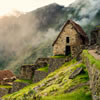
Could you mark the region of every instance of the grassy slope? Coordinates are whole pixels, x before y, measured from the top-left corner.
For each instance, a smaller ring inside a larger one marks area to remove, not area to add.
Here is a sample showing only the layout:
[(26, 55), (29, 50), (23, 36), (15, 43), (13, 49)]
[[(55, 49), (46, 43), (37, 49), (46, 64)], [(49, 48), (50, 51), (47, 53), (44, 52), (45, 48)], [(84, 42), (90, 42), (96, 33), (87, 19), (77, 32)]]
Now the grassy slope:
[(18, 82), (25, 83), (32, 84), (32, 80), (24, 79), (18, 79), (13, 82)]
[[(19, 91), (9, 95), (4, 96), (3, 99), (6, 100), (21, 100), (19, 99), (26, 100), (33, 100), (33, 96), (35, 95), (37, 97), (42, 97), (41, 100), (91, 100), (91, 98), (90, 91), (88, 86), (84, 86), (79, 88), (74, 91), (65, 94), (65, 91), (72, 87), (77, 85), (81, 83), (84, 83), (88, 81), (88, 75), (85, 65), (74, 60), (73, 60), (70, 62), (66, 63), (60, 68), (54, 72), (50, 73), (46, 78), (38, 83), (34, 84), (32, 84), (24, 88)], [(84, 71), (84, 73), (82, 73), (73, 79), (69, 79), (70, 74), (77, 68), (79, 67), (83, 67)], [(38, 92), (33, 90), (33, 88), (36, 88), (34, 87), (39, 87)], [(83, 97), (82, 99), (80, 98)]]

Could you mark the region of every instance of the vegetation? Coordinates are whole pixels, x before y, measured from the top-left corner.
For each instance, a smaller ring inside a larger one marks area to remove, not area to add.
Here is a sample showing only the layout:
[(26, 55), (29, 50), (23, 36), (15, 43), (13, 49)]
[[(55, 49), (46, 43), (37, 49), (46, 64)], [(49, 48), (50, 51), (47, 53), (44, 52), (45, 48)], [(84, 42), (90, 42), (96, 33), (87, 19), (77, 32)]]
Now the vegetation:
[[(37, 98), (37, 100), (39, 99), (42, 100), (65, 100), (65, 98), (69, 100), (80, 100), (80, 98), (83, 97), (81, 100), (91, 100), (91, 97), (89, 87), (87, 86), (78, 87), (72, 91), (68, 93), (66, 93), (66, 91), (74, 86), (79, 85), (79, 84), (88, 82), (88, 76), (86, 68), (84, 64), (82, 63), (78, 63), (75, 59), (71, 60), (73, 61), (67, 62), (60, 67), (60, 68), (53, 72), (49, 74), (46, 78), (39, 82), (25, 87), (19, 91), (12, 94), (7, 95), (3, 97), (3, 100), (21, 100), (19, 99), (26, 100), (35, 100), (32, 98)], [(77, 70), (75, 69), (79, 67), (82, 67), (84, 71), (84, 72), (80, 74), (73, 79), (69, 79), (69, 77), (74, 70)], [(34, 90), (35, 87), (36, 89), (36, 86), (38, 90)]]
[(61, 55), (50, 56), (52, 57), (50, 58), (65, 58), (67, 56), (61, 54)]
[(47, 64), (47, 65), (41, 68), (37, 69), (37, 71), (39, 71), (48, 72), (49, 64)]
[(100, 60), (95, 59), (92, 55), (89, 54), (87, 50), (84, 50), (83, 52), (83, 56), (87, 57), (91, 65), (95, 64), (95, 65), (99, 70), (100, 68)]
[(32, 84), (32, 80), (24, 79), (19, 79), (15, 80), (15, 82), (19, 82), (24, 83)]
[(0, 85), (0, 88), (12, 88), (12, 86), (8, 85)]
[(84, 86), (86, 87), (83, 87), (79, 89), (78, 89), (75, 91), (70, 93), (58, 95), (59, 96), (51, 96), (42, 98), (41, 100), (92, 100), (91, 96), (91, 92), (87, 91), (88, 89), (88, 87)]

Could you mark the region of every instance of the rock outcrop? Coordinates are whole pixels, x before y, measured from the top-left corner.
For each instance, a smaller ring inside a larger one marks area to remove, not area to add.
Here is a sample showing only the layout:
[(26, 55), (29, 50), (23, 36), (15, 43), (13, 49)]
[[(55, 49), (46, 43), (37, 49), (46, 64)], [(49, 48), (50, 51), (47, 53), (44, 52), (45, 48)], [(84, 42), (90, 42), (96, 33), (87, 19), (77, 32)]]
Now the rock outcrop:
[(81, 67), (77, 68), (69, 77), (69, 79), (73, 79), (74, 78), (78, 75), (83, 71), (83, 68)]

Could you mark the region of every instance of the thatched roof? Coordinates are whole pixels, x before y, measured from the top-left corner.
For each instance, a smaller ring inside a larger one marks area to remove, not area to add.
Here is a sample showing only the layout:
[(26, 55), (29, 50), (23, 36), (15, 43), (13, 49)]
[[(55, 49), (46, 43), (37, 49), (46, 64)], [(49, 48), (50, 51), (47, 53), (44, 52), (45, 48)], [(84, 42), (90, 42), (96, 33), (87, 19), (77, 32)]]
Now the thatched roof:
[(14, 76), (16, 76), (9, 70), (0, 70), (0, 81), (1, 81), (5, 78), (11, 79), (10, 78)]
[(58, 39), (62, 32), (66, 26), (66, 25), (71, 23), (75, 29), (82, 37), (86, 38), (87, 42), (88, 40), (88, 38), (86, 34), (80, 25), (79, 25), (73, 21), (72, 20), (68, 20), (64, 25), (60, 33), (54, 42), (52, 46), (54, 46), (54, 45)]

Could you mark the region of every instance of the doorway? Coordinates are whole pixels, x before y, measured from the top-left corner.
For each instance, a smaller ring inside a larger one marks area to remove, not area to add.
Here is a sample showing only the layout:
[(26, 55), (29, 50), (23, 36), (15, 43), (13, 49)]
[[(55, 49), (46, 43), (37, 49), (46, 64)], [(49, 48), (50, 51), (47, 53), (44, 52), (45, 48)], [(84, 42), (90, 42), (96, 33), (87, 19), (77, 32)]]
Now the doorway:
[(67, 56), (71, 54), (71, 50), (70, 46), (66, 46), (65, 56), (66, 55)]

